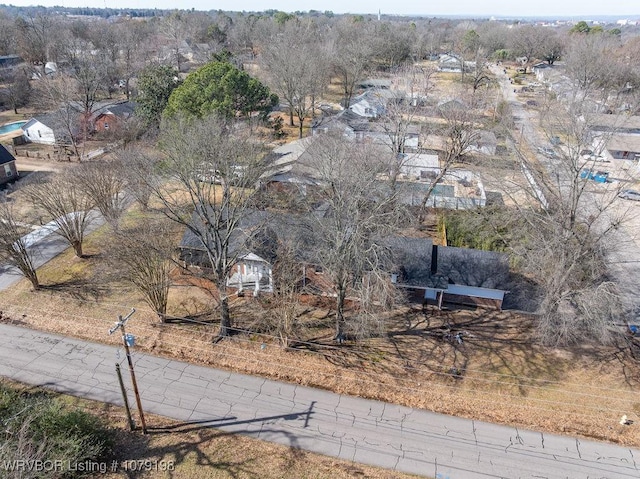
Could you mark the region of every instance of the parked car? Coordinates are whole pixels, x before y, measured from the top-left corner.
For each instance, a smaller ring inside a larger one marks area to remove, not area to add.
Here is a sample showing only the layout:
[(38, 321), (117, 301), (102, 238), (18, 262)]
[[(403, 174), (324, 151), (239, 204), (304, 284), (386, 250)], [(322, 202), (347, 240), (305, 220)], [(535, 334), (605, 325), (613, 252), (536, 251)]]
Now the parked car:
[(628, 189), (626, 189), (621, 191), (618, 195), (618, 197), (625, 199), (637, 201), (640, 201), (640, 192), (634, 190)]
[(587, 169), (583, 169), (580, 174), (580, 178), (592, 180), (599, 183), (605, 183), (608, 181), (608, 177), (609, 173), (602, 171), (595, 171)]
[(583, 160), (587, 161), (606, 162), (610, 162), (606, 158), (601, 155), (599, 155), (595, 154), (592, 150), (585, 149), (580, 151), (580, 155)]
[(538, 147), (537, 150), (540, 153), (549, 158), (556, 158), (557, 156), (556, 151), (551, 147)]

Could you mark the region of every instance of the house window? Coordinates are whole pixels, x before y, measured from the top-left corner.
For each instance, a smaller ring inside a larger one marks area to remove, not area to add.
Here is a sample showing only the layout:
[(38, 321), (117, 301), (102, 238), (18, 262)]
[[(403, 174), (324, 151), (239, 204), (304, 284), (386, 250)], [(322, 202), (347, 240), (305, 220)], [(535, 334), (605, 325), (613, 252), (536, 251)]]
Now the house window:
[(41, 132), (42, 131), (38, 130), (38, 137), (39, 137), (43, 136), (41, 134)]
[(11, 177), (13, 174), (10, 164), (6, 164), (4, 165), (5, 173), (6, 177)]
[(104, 129), (109, 129), (109, 125), (108, 122), (104, 122)]
[(25, 130), (25, 132), (28, 138), (30, 136), (29, 131), (30, 130)]

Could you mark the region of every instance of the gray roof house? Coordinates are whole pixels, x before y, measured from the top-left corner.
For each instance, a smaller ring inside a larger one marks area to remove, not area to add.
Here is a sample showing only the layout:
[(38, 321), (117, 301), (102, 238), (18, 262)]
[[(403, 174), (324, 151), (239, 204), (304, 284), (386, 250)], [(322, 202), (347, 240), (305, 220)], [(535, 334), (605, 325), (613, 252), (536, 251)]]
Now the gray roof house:
[(380, 88), (372, 88), (374, 89), (369, 89), (360, 95), (354, 98), (349, 108), (349, 110), (363, 118), (377, 118), (385, 113), (387, 104), (389, 101), (397, 98), (397, 94), (388, 89)]
[(70, 107), (69, 109), (63, 109), (50, 113), (43, 114), (32, 117), (28, 122), (21, 127), (24, 132), (24, 136), (29, 142), (42, 144), (53, 145), (57, 143), (65, 142), (69, 141), (69, 132), (65, 121), (68, 117), (73, 133), (76, 134), (80, 131), (80, 119), (77, 111)]
[[(390, 145), (391, 139), (385, 128), (384, 119), (376, 121), (370, 121), (373, 119), (366, 118), (349, 109), (334, 115), (327, 115), (316, 118), (312, 124), (312, 135), (331, 132), (336, 132), (341, 133), (350, 139), (359, 140), (370, 139), (377, 143), (385, 145)], [(405, 139), (405, 148), (409, 151), (416, 151), (420, 145), (420, 125), (409, 125), (406, 132)], [(393, 131), (393, 127), (390, 127), (390, 131)]]
[[(501, 308), (505, 293), (504, 287), (509, 280), (509, 266), (507, 254), (460, 248), (435, 246), (430, 239), (401, 237), (392, 237), (383, 241), (383, 246), (388, 250), (391, 261), (389, 268), (390, 281), (405, 291), (410, 300), (421, 302), (433, 301), (440, 306), (445, 302)], [(284, 241), (294, 245), (295, 255), (300, 264), (313, 264), (313, 246), (315, 240), (310, 228), (305, 227), (308, 218), (304, 216), (251, 210), (241, 219), (239, 227), (232, 234), (230, 252), (236, 259), (226, 285), (239, 290), (253, 290), (254, 294), (273, 291), (273, 267), (278, 255), (278, 244)], [(183, 261), (189, 265), (207, 267), (206, 253), (201, 239), (188, 228), (185, 232), (179, 247)], [(199, 229), (200, 220), (195, 214), (192, 218), (192, 224)], [(303, 285), (306, 278), (300, 277), (300, 281)], [(301, 268), (301, 276), (305, 275), (305, 269)]]
[(18, 178), (18, 173), (17, 168), (15, 162), (15, 157), (2, 145), (0, 145), (0, 184), (3, 184)]
[(415, 301), (435, 302), (440, 306), (445, 302), (501, 308), (509, 278), (509, 264), (507, 254), (463, 248), (437, 246), (429, 239), (401, 237), (395, 237), (388, 240), (388, 245), (393, 251), (395, 267), (392, 277), (393, 282), (408, 292), (409, 298)]

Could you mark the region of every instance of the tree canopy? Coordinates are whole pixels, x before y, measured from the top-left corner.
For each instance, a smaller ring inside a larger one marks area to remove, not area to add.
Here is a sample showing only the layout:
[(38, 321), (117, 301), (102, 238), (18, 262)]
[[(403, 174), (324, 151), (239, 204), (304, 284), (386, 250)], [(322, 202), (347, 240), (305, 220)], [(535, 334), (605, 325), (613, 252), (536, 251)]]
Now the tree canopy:
[(166, 117), (174, 117), (179, 113), (188, 117), (202, 118), (214, 113), (228, 118), (238, 116), (246, 116), (253, 112), (269, 112), (278, 100), (277, 95), (271, 93), (268, 88), (259, 81), (228, 62), (214, 61), (203, 66), (188, 76), (182, 85), (175, 89), (171, 95), (165, 113)]
[(138, 77), (138, 86), (140, 93), (136, 100), (137, 104), (136, 108), (138, 116), (148, 125), (159, 125), (162, 113), (166, 107), (167, 103), (172, 92), (179, 84), (177, 72), (173, 67), (165, 65), (156, 65), (145, 68)]

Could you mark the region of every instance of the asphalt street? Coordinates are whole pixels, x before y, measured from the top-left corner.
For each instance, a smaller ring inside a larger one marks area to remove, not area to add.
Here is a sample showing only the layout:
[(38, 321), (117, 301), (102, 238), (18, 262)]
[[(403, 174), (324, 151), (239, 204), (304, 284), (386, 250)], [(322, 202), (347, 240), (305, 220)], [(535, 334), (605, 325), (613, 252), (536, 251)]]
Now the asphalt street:
[[(53, 230), (58, 228), (44, 228), (44, 227), (26, 235), (30, 237), (33, 236), (33, 240), (29, 242), (28, 248), (31, 252), (34, 265), (36, 269), (40, 267), (64, 251), (69, 247), (69, 243)], [(24, 277), (20, 271), (14, 266), (5, 263), (0, 265), (0, 291), (5, 290), (22, 279)], [(85, 236), (99, 227), (104, 224), (104, 220), (100, 214), (96, 212), (92, 212), (90, 216), (90, 222), (85, 232)]]
[[(622, 160), (601, 164), (597, 167), (611, 172), (617, 181), (604, 185), (592, 183), (583, 195), (593, 204), (585, 202), (582, 207), (582, 213), (586, 214), (587, 208), (592, 207), (594, 217), (599, 217), (606, 227), (617, 219), (622, 219), (620, 226), (609, 234), (606, 243), (610, 275), (615, 279), (621, 304), (629, 320), (640, 320), (640, 297), (637, 280), (640, 274), (640, 219), (639, 204), (620, 199), (611, 204), (609, 196), (615, 194), (633, 179), (630, 171), (625, 171), (623, 167), (630, 167)], [(522, 101), (519, 100), (502, 68), (492, 64), (490, 69), (495, 74), (501, 88), (503, 98), (510, 103), (515, 120), (515, 130), (520, 132), (519, 141), (528, 143), (533, 151), (542, 146), (552, 146), (536, 127), (535, 114), (527, 110)], [(538, 155), (538, 160), (547, 170), (550, 177), (557, 173), (556, 160), (546, 158), (542, 155)], [(599, 214), (599, 208), (604, 210), (604, 214)], [(536, 185), (530, 185), (533, 189)]]
[[(198, 427), (213, 427), (356, 462), (441, 479), (520, 478), (574, 479), (585, 478), (640, 478), (636, 457), (640, 457), (640, 451), (610, 444), (542, 433), (458, 418), (374, 401), (334, 394), (330, 392), (192, 365), (186, 363), (134, 352), (136, 372), (145, 411), (164, 416)], [(73, 395), (116, 404), (122, 403), (115, 372), (115, 363), (125, 361), (123, 351), (115, 347), (72, 339), (9, 325), (0, 325), (3, 344), (0, 350), (0, 375), (29, 384), (44, 386)]]

